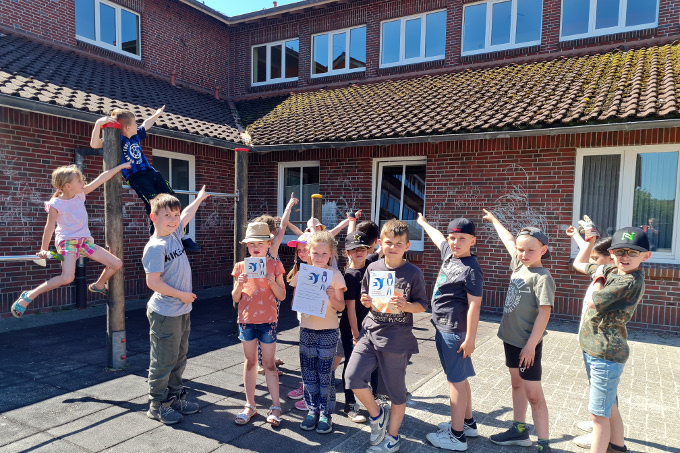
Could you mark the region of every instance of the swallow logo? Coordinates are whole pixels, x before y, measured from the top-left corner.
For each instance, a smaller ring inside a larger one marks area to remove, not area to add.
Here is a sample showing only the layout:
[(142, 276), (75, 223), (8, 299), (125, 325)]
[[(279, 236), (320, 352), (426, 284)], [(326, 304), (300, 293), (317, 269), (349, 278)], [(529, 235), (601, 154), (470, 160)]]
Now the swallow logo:
[(313, 282), (312, 283), (316, 285), (319, 279), (319, 274), (315, 273), (310, 273), (309, 276), (309, 280)]
[(257, 263), (249, 263), (250, 271), (251, 272), (256, 272), (258, 267)]
[(626, 240), (634, 241), (634, 237), (636, 233), (634, 232), (630, 233), (624, 233), (622, 236), (622, 240)]
[(376, 289), (381, 291), (384, 285), (384, 278), (376, 278), (378, 277), (374, 278), (373, 286), (378, 288)]

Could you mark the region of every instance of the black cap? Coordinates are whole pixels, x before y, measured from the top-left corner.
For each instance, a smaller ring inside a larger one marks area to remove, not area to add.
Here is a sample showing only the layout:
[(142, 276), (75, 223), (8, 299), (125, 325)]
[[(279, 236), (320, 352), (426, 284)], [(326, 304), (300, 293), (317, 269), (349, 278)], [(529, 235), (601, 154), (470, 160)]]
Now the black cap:
[(366, 234), (360, 231), (356, 231), (348, 234), (345, 239), (345, 250), (353, 250), (360, 247), (370, 248), (370, 244), (368, 243)]
[(469, 234), (475, 236), (475, 227), (474, 223), (466, 218), (457, 218), (449, 222), (447, 229), (447, 233), (462, 233)]
[[(518, 237), (520, 236), (527, 235), (535, 238), (541, 242), (544, 246), (549, 246), (549, 240), (547, 236), (540, 228), (536, 227), (525, 227), (519, 232)], [(549, 248), (546, 253), (541, 257), (546, 258), (550, 258), (551, 254)]]
[(649, 252), (649, 240), (644, 230), (636, 227), (626, 227), (616, 231), (612, 237), (612, 243), (608, 250), (620, 249), (624, 248), (644, 252)]

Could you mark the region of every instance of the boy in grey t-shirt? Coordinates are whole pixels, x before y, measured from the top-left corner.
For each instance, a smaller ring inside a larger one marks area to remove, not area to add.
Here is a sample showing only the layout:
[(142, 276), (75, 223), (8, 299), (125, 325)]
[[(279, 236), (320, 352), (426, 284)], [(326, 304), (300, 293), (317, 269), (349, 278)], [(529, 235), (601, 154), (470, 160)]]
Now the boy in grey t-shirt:
[(146, 281), (149, 288), (154, 291), (148, 303), (147, 314), (150, 325), (150, 340), (149, 393), (150, 407), (146, 415), (165, 424), (173, 424), (182, 420), (182, 415), (192, 414), (199, 411), (198, 404), (186, 401), (186, 391), (182, 385), (182, 375), (186, 366), (190, 328), (189, 314), (196, 296), (192, 293), (191, 270), (182, 241), (183, 227), (191, 221), (200, 203), (208, 197), (204, 186), (198, 194), (195, 200), (180, 212), (181, 205), (177, 198), (169, 194), (160, 194), (151, 201), (151, 212), (150, 217), (156, 230), (145, 247), (142, 260), (146, 275)]

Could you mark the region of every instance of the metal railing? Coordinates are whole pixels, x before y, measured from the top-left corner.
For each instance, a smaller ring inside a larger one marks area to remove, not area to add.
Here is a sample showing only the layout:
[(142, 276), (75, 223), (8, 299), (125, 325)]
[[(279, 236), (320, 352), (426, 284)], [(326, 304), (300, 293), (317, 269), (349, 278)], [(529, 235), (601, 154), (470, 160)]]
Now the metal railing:
[[(238, 190), (235, 194), (223, 193), (205, 192), (209, 195), (212, 196), (230, 198), (235, 198), (238, 202), (239, 196)], [(195, 191), (176, 189), (172, 189), (174, 193), (179, 194), (197, 195), (200, 192)], [(122, 188), (127, 190), (128, 189), (132, 189), (132, 187), (127, 185), (123, 185)]]
[(46, 259), (39, 258), (37, 255), (21, 255), (17, 256), (0, 256), (0, 262), (7, 262), (28, 261), (32, 261), (37, 264), (44, 267), (46, 266)]

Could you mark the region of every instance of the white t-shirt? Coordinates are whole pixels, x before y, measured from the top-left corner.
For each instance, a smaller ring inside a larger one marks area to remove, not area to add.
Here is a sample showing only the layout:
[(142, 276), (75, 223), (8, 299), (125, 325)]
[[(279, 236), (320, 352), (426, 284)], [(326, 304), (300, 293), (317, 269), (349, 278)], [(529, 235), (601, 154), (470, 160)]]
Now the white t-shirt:
[(88, 227), (88, 215), (84, 205), (85, 197), (85, 193), (80, 193), (70, 199), (63, 199), (55, 196), (45, 203), (45, 208), (48, 213), (51, 206), (58, 211), (56, 222), (57, 224), (55, 232), (55, 246), (57, 246), (63, 241), (71, 239), (86, 238), (92, 237)]

